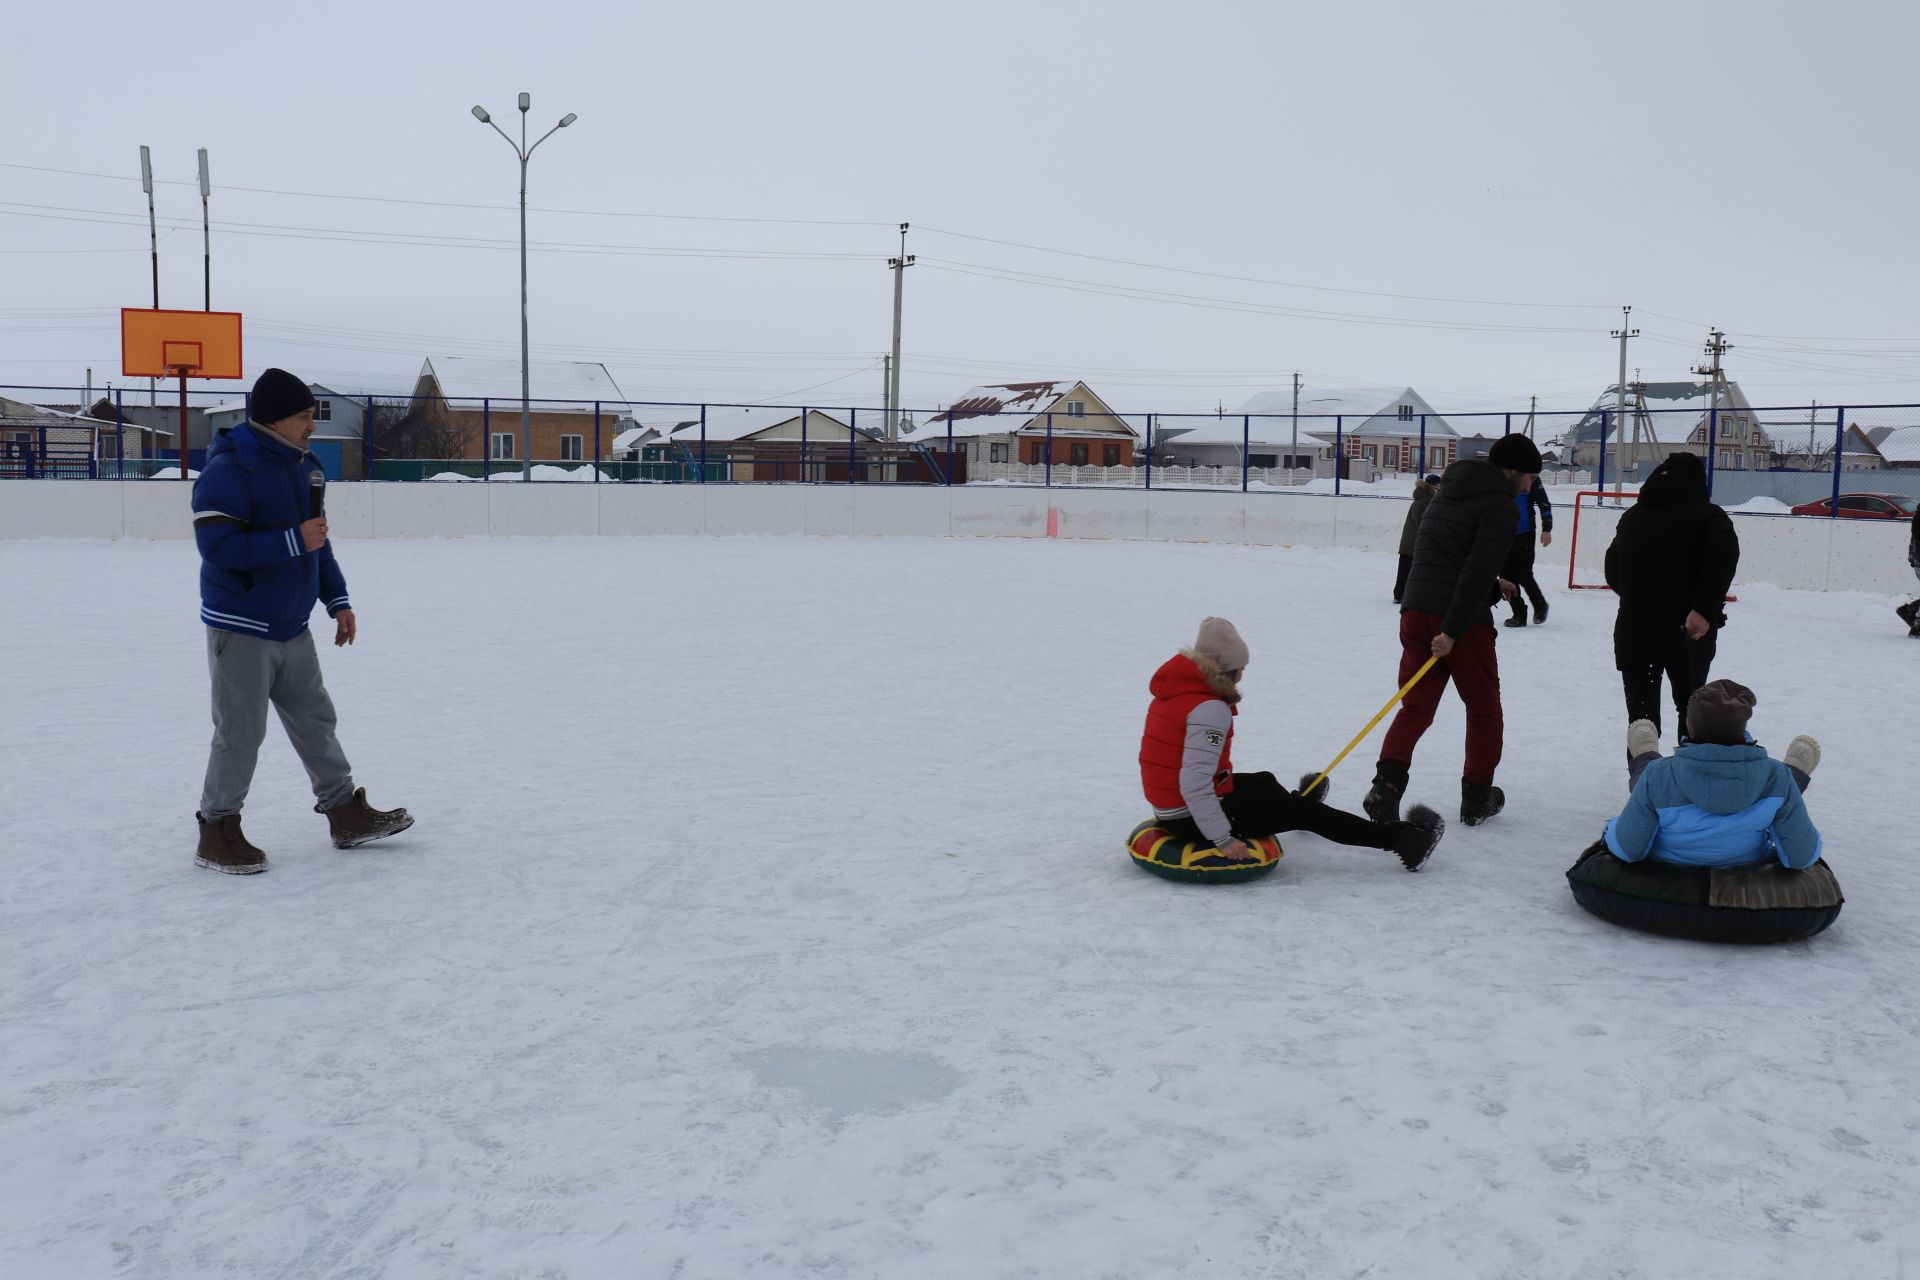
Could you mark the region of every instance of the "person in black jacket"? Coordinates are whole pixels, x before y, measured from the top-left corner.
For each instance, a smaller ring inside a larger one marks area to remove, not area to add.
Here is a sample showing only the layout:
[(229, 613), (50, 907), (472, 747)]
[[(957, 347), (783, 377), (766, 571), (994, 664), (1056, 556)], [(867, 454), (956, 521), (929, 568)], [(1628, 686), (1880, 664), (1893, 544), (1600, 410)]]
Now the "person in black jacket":
[(1411, 509), (1404, 521), (1399, 545), (1398, 566), (1392, 599), (1395, 604), (1401, 604), (1412, 563), (1419, 525), (1439, 485), (1440, 477), (1435, 473), (1415, 480)]
[(1548, 603), (1534, 575), (1536, 529), (1540, 546), (1550, 546), (1552, 541), (1552, 508), (1543, 484), (1536, 475), (1527, 492), (1515, 498), (1519, 519), (1518, 531), (1507, 558), (1503, 577), (1518, 587), (1510, 602), (1512, 617), (1504, 624), (1509, 627), (1528, 626), (1527, 600), (1532, 600), (1535, 624), (1545, 624), (1549, 611)]
[[(1907, 604), (1897, 607), (1896, 612), (1909, 627), (1908, 635), (1913, 638), (1920, 638), (1920, 599), (1915, 599)], [(1917, 508), (1912, 525), (1908, 553), (1908, 564), (1914, 569), (1916, 577), (1920, 579), (1920, 508)]]
[(1492, 781), (1502, 753), (1503, 721), (1491, 604), (1515, 589), (1498, 576), (1514, 539), (1519, 516), (1515, 498), (1526, 493), (1543, 465), (1537, 447), (1524, 436), (1504, 435), (1484, 458), (1456, 461), (1442, 476), (1439, 491), (1420, 523), (1401, 613), (1399, 683), (1404, 686), (1431, 656), (1440, 659), (1435, 668), (1409, 691), (1385, 738), (1372, 787), (1362, 805), (1374, 821), (1396, 821), (1416, 745), (1432, 721), (1448, 682), (1453, 681), (1467, 710), (1466, 755), (1462, 779), (1461, 821), (1475, 826), (1502, 810), (1505, 795)]
[(1622, 515), (1605, 557), (1605, 579), (1619, 599), (1613, 638), (1617, 670), (1621, 672), (1629, 722), (1644, 719), (1660, 726), (1660, 681), (1666, 676), (1680, 732), (1684, 734), (1688, 698), (1707, 681), (1717, 647), (1717, 634), (1727, 621), (1723, 606), (1738, 563), (1740, 546), (1729, 516), (1710, 500), (1704, 463), (1697, 455), (1680, 451), (1662, 462), (1646, 480), (1635, 503)]

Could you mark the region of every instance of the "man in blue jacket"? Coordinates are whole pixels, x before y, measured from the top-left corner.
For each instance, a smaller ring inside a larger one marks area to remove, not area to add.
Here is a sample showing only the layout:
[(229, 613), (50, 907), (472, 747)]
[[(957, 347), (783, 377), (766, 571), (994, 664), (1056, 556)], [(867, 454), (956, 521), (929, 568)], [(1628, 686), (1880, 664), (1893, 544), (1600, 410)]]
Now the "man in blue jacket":
[(413, 823), (405, 809), (376, 811), (353, 784), (350, 767), (335, 735), (336, 713), (323, 681), (308, 617), (321, 601), (336, 623), (335, 646), (353, 644), (357, 628), (343, 576), (333, 554), (324, 513), (324, 472), (305, 448), (313, 433), (315, 401), (307, 384), (285, 371), (269, 368), (253, 385), (248, 422), (220, 433), (212, 443), (192, 497), (195, 539), (201, 558), (201, 618), (206, 626), (215, 732), (200, 805), (197, 865), (236, 875), (265, 872), (268, 858), (243, 835), (239, 819), (265, 733), (268, 704), (276, 710), (312, 782), (318, 812), (326, 814), (335, 846), (351, 848), (404, 830)]
[(1819, 745), (1804, 735), (1791, 742), (1784, 761), (1774, 761), (1745, 732), (1756, 699), (1752, 691), (1730, 680), (1717, 680), (1701, 687), (1687, 703), (1687, 738), (1672, 758), (1658, 756), (1659, 732), (1650, 720), (1637, 720), (1629, 730), (1629, 747), (1637, 780), (1625, 810), (1606, 825), (1605, 842), (1612, 854), (1631, 863), (1648, 858), (1677, 864), (1721, 868), (1742, 866), (1776, 859), (1788, 869), (1805, 869), (1821, 857), (1822, 843), (1801, 796), (1819, 759)]

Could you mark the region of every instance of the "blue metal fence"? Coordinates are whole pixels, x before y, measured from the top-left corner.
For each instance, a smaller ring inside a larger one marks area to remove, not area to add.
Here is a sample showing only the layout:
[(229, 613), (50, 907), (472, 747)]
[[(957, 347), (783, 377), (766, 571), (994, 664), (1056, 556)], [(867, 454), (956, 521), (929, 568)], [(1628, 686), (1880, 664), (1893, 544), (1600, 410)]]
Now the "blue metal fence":
[[(776, 483), (927, 485), (990, 483), (1036, 486), (1402, 494), (1411, 478), (1483, 452), (1500, 435), (1520, 430), (1534, 437), (1548, 458), (1549, 478), (1602, 488), (1636, 486), (1664, 456), (1684, 448), (1703, 456), (1715, 498), (1839, 513), (1841, 496), (1865, 491), (1920, 496), (1920, 430), (1920, 405), (1757, 407), (1729, 403), (1700, 407), (1424, 414), (1394, 405), (1373, 416), (1063, 412), (981, 414), (953, 409), (911, 412), (894, 432), (875, 408), (542, 399), (529, 402), (531, 432), (523, 433), (520, 398), (429, 398), (328, 394), (312, 447), (335, 479), (704, 484)], [(179, 474), (181, 405), (126, 390), (0, 386), (0, 478), (127, 479)], [(186, 409), (187, 467), (197, 468), (210, 433), (248, 417), (245, 394), (190, 392)]]

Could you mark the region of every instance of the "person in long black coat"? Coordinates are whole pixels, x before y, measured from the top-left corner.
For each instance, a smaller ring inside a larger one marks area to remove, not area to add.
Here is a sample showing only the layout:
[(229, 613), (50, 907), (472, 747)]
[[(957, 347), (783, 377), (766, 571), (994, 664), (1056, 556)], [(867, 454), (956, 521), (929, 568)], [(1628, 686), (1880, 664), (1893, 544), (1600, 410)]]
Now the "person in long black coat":
[[(1896, 613), (1909, 627), (1908, 636), (1920, 639), (1920, 598), (1896, 608)], [(1920, 509), (1916, 509), (1912, 524), (1907, 558), (1917, 577), (1920, 578)]]
[(1605, 557), (1605, 579), (1619, 599), (1613, 638), (1616, 666), (1621, 673), (1629, 723), (1642, 718), (1660, 726), (1660, 681), (1666, 676), (1680, 732), (1684, 734), (1686, 705), (1693, 692), (1707, 682), (1717, 648), (1717, 635), (1727, 620), (1723, 605), (1740, 557), (1738, 539), (1729, 516), (1710, 500), (1705, 465), (1697, 455), (1680, 451), (1661, 463), (1643, 485), (1637, 501), (1623, 514)]

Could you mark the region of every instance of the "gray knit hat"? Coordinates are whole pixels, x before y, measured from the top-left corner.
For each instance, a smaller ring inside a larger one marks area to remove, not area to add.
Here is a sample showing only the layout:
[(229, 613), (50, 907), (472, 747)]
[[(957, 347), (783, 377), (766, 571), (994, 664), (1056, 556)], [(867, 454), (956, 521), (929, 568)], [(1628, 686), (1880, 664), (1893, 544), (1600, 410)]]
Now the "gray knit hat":
[(1747, 725), (1758, 699), (1750, 689), (1733, 681), (1723, 679), (1710, 682), (1699, 689), (1689, 698), (1686, 720), (1688, 736), (1695, 742), (1725, 745), (1741, 745), (1745, 741)]
[(1193, 647), (1194, 651), (1216, 662), (1224, 672), (1232, 672), (1244, 669), (1249, 659), (1248, 647), (1232, 623), (1224, 618), (1208, 617), (1202, 621)]

